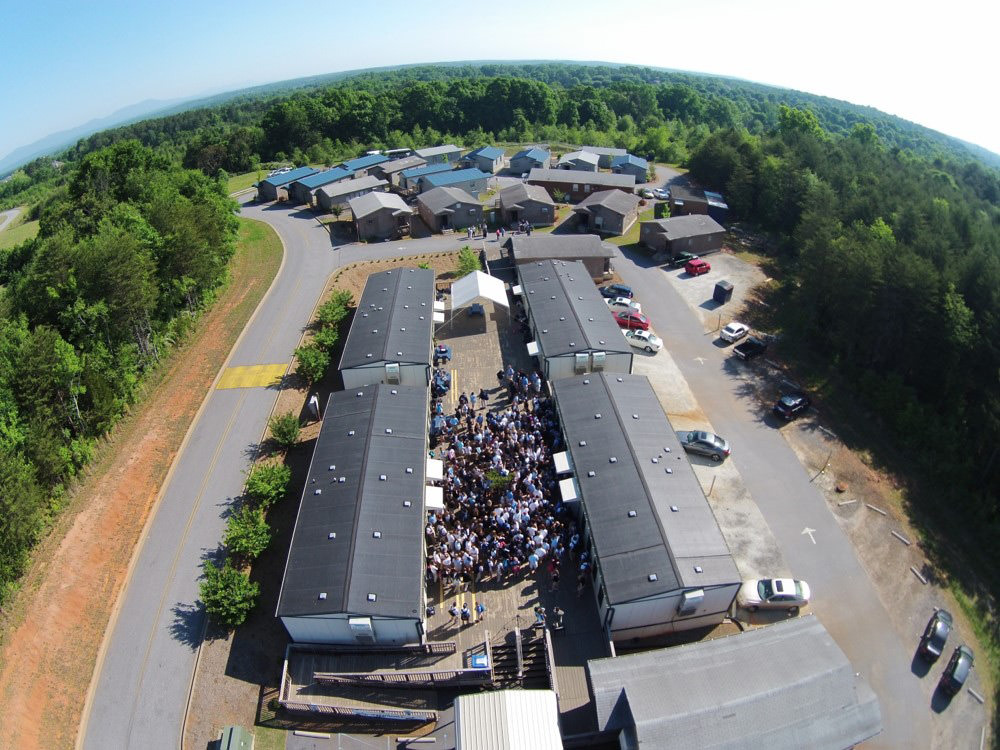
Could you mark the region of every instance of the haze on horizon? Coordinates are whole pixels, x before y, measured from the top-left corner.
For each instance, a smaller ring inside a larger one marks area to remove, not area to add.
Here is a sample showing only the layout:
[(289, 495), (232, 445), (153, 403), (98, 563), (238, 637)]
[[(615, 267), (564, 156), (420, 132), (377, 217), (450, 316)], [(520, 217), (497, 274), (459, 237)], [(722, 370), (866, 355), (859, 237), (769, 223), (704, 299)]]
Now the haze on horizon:
[(3, 40), (4, 81), (0, 89), (6, 117), (0, 119), (0, 157), (52, 133), (76, 127), (142, 101), (189, 98), (283, 80), (363, 68), (467, 60), (539, 60), (602, 61), (667, 68), (740, 78), (867, 105), (1000, 153), (999, 105), (986, 84), (996, 68), (993, 33), (1000, 23), (1000, 4), (960, 0), (945, 7), (924, 1), (823, 2), (713, 0), (693, 7), (675, 0), (636, 0), (624, 5), (588, 0), (565, 4), (512, 0), (500, 7), (471, 6), (451, 0), (425, 4), (387, 0), (377, 6), (358, 4), (320, 14), (310, 8), (257, 0), (202, 4), (188, 0), (156, 5), (100, 0), (92, 5), (42, 0), (18, 7), (16, 24), (7, 27)]

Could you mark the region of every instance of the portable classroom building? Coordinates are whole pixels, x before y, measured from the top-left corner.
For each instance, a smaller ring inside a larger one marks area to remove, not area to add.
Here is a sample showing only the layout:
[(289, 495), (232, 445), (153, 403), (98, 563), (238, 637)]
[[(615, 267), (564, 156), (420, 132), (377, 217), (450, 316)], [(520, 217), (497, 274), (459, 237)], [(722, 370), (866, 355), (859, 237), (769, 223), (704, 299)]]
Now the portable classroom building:
[(370, 173), (372, 175), (388, 181), (392, 186), (400, 186), (401, 173), (407, 170), (426, 166), (426, 161), (419, 157), (415, 156), (407, 156), (379, 164), (371, 168)]
[(539, 147), (532, 147), (519, 152), (510, 158), (510, 171), (516, 175), (524, 174), (535, 168), (548, 168), (551, 163), (551, 154), (549, 150)]
[(468, 168), (445, 172), (441, 172), (425, 175), (420, 182), (420, 193), (439, 187), (452, 187), (461, 189), (478, 199), (478, 195), (486, 191), (488, 179), (490, 175), (475, 168)]
[(503, 168), (504, 154), (504, 150), (494, 146), (484, 146), (469, 153), (462, 157), (460, 163), (470, 167), (474, 167), (491, 174), (495, 174)]
[(338, 167), (333, 169), (322, 171), (300, 179), (293, 182), (289, 185), (288, 192), (289, 201), (299, 203), (312, 204), (314, 191), (319, 188), (328, 185), (350, 179), (354, 175), (351, 171)]
[(288, 172), (261, 180), (257, 186), (259, 201), (274, 201), (280, 198), (287, 198), (288, 185), (300, 179), (316, 174), (319, 170), (309, 167), (299, 167)]
[(384, 190), (388, 183), (383, 179), (377, 178), (371, 175), (344, 181), (318, 188), (314, 193), (316, 204), (324, 210), (330, 210), (335, 206), (345, 206), (351, 199), (359, 197), (371, 192)]
[(726, 230), (709, 216), (700, 214), (692, 214), (642, 222), (640, 228), (640, 243), (654, 252), (665, 252), (672, 257), (682, 252), (702, 255), (721, 250)]
[(714, 626), (725, 620), (742, 580), (712, 510), (655, 392), (645, 376), (601, 372), (551, 382), (574, 477), (564, 501), (579, 497), (581, 536), (592, 559), (591, 573), (602, 623), (614, 640), (650, 637), (690, 629)]
[(378, 192), (371, 192), (359, 197), (350, 199), (348, 203), (353, 215), (355, 227), (359, 240), (378, 240), (393, 239), (410, 234), (410, 221), (413, 211), (397, 194)]
[(458, 161), (461, 156), (461, 149), (453, 144), (417, 149), (414, 154), (426, 160), (427, 164), (440, 163), (450, 163)]
[(483, 221), (483, 207), (476, 198), (460, 188), (450, 187), (439, 187), (420, 194), (417, 199), (417, 212), (431, 231), (440, 232), (446, 229), (463, 229), (470, 226), (480, 226)]
[(523, 265), (545, 260), (572, 261), (581, 261), (592, 279), (599, 278), (611, 270), (611, 260), (614, 256), (613, 246), (603, 242), (599, 236), (592, 234), (535, 234), (528, 236), (519, 234), (511, 236), (504, 245), (517, 265)]
[(614, 157), (611, 162), (611, 168), (612, 172), (622, 174), (632, 174), (636, 179), (636, 183), (645, 183), (647, 180), (649, 165), (646, 160), (631, 154), (627, 154)]
[(594, 172), (598, 171), (599, 156), (588, 152), (580, 151), (566, 153), (557, 161), (557, 169), (585, 171)]
[(432, 269), (400, 268), (376, 273), (369, 276), (347, 335), (339, 366), (344, 385), (347, 389), (378, 382), (394, 385), (426, 386), (429, 382), (432, 359), (434, 273)]
[(522, 297), (534, 340), (528, 344), (529, 354), (538, 357), (543, 374), (549, 381), (602, 370), (618, 373), (631, 373), (633, 358), (632, 348), (623, 335), (608, 306), (594, 284), (586, 267), (580, 261), (561, 261), (547, 260), (519, 265), (517, 269)]
[(617, 189), (629, 193), (635, 193), (635, 177), (628, 175), (572, 170), (535, 168), (531, 170), (527, 179), (528, 184), (541, 185), (555, 198), (557, 191), (563, 193), (569, 202), (577, 202), (596, 192), (609, 189)]
[(618, 235), (624, 235), (638, 218), (639, 196), (614, 189), (610, 189), (593, 193), (576, 205), (572, 210), (577, 214), (580, 225), (590, 231)]
[(452, 170), (452, 164), (448, 162), (439, 162), (435, 163), (429, 163), (419, 166), (408, 168), (399, 173), (398, 185), (403, 190), (410, 191), (419, 189), (421, 181), (426, 176), (442, 172), (447, 172)]
[(500, 209), (503, 222), (509, 225), (525, 221), (534, 226), (549, 226), (555, 222), (555, 204), (547, 190), (542, 186), (523, 183), (519, 182), (501, 190), (499, 196)]
[(381, 154), (366, 154), (366, 155), (344, 162), (341, 166), (345, 169), (354, 173), (359, 177), (370, 174), (375, 167), (390, 160), (388, 156)]
[(669, 202), (672, 216), (695, 214), (709, 215), (719, 223), (724, 223), (728, 215), (728, 207), (721, 194), (700, 189), (677, 185), (672, 187)]
[(599, 166), (602, 168), (610, 168), (614, 157), (623, 156), (627, 154), (627, 149), (619, 148), (588, 146), (582, 146), (580, 150), (598, 155), (599, 159)]
[(428, 400), (426, 387), (373, 385), (331, 393), (318, 434), (292, 537), (276, 612), (293, 641), (322, 644), (395, 645), (420, 642), (425, 608), (423, 582)]

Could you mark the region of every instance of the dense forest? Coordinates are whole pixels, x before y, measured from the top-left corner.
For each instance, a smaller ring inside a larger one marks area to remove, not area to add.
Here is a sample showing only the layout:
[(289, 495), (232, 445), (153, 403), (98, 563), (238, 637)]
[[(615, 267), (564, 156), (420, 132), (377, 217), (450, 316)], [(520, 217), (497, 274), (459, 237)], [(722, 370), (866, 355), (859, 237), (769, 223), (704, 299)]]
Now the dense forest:
[[(781, 268), (772, 293), (769, 324), (783, 335), (783, 352), (814, 382), (833, 383), (919, 467), (942, 511), (987, 550), (1000, 529), (997, 500), (1000, 481), (1000, 174), (958, 141), (868, 108), (740, 81), (644, 68), (559, 64), (421, 66), (369, 72), (333, 81), (307, 81), (289, 91), (253, 91), (209, 106), (92, 135), (61, 156), (62, 167), (41, 159), (0, 186), (0, 205), (29, 202), (42, 221), (42, 236), (1, 259), (7, 313), (0, 400), (6, 410), (0, 426), (8, 466), (6, 483), (27, 476), (40, 493), (59, 484), (85, 458), (88, 441), (119, 414), (157, 341), (216, 280), (231, 243), (225, 202), (212, 178), (275, 162), (331, 164), (370, 148), (427, 145), (451, 141), (471, 147), (493, 142), (615, 145), (658, 160), (685, 165), (702, 184), (725, 192), (734, 218), (771, 235), (773, 260)], [(74, 357), (44, 371), (59, 383), (25, 388), (20, 376), (33, 346)], [(148, 283), (116, 283), (83, 270), (96, 258), (112, 269), (138, 262)], [(191, 254), (189, 241), (212, 252)]]
[(197, 171), (183, 169), (134, 141), (126, 141), (92, 152), (80, 160), (65, 184), (40, 207), (40, 235), (0, 257), (0, 283), (3, 287), (0, 333), (0, 605), (6, 599), (26, 563), (28, 551), (62, 501), (65, 484), (89, 459), (97, 438), (107, 431), (134, 400), (143, 375), (190, 326), (193, 315), (222, 280), (235, 245), (235, 206), (218, 182)]

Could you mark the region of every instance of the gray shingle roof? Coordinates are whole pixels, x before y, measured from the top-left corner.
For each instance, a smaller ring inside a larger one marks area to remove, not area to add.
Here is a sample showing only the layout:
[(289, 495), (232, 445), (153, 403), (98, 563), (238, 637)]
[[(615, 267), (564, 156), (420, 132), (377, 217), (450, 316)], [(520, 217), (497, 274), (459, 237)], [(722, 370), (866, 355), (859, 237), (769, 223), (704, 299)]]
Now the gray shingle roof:
[(725, 232), (724, 228), (709, 216), (701, 214), (690, 214), (645, 222), (641, 224), (655, 226), (670, 240), (699, 236), (719, 232)]
[(626, 193), (617, 189), (611, 189), (593, 193), (574, 206), (573, 211), (587, 212), (591, 206), (601, 206), (613, 212), (623, 216), (636, 210), (639, 204), (640, 198), (634, 194)]
[(481, 206), (478, 200), (463, 189), (451, 187), (437, 187), (419, 195), (417, 200), (426, 207), (435, 215), (454, 212), (453, 207), (458, 204)]
[(419, 387), (378, 385), (332, 393), (327, 404), (320, 434), (317, 438), (292, 538), (277, 609), (277, 616), (314, 615), (341, 613), (408, 618), (420, 618), (423, 561), (424, 492), (426, 468), (427, 390)]
[(627, 153), (626, 149), (619, 148), (588, 146), (582, 146), (580, 150), (604, 156), (619, 156), (624, 155)]
[(614, 249), (595, 234), (568, 235), (536, 234), (531, 236), (517, 235), (511, 237), (510, 246), (517, 261), (553, 259), (578, 260), (585, 258), (614, 258)]
[(383, 362), (413, 363), (430, 365), (433, 328), (434, 271), (430, 269), (401, 268), (372, 274), (368, 278), (346, 340), (339, 366), (341, 370)]
[(579, 261), (545, 260), (518, 265), (518, 273), (529, 313), (537, 328), (535, 332), (542, 355), (548, 357), (591, 351), (631, 352), (631, 347), (625, 340), (607, 305), (596, 288), (585, 266)]
[(576, 477), (610, 603), (618, 604), (685, 588), (739, 583), (741, 579), (718, 524), (678, 438), (646, 376), (596, 373), (551, 382), (563, 430), (576, 470)]
[(572, 161), (581, 161), (592, 164), (597, 165), (599, 160), (598, 155), (595, 153), (587, 151), (576, 151), (565, 154), (560, 158), (558, 163), (568, 163)]
[(560, 169), (542, 168), (533, 168), (529, 173), (528, 182), (534, 182), (564, 184), (571, 183), (587, 184), (600, 187), (621, 188), (633, 190), (635, 186), (635, 175)]
[(460, 148), (452, 144), (417, 149), (415, 154), (423, 158), (431, 157), (439, 155), (450, 154), (460, 152)]
[(382, 163), (378, 165), (379, 169), (385, 174), (394, 174), (408, 169), (421, 167), (426, 165), (426, 161), (422, 158), (414, 155)]
[(317, 191), (317, 193), (322, 193), (328, 198), (334, 198), (350, 194), (361, 190), (372, 189), (389, 184), (386, 180), (380, 179), (370, 175), (363, 177), (339, 182), (321, 187)]
[(662, 749), (735, 750), (749, 747), (788, 750), (804, 748), (849, 748), (882, 732), (882, 719), (877, 699), (868, 684), (858, 677), (844, 653), (814, 616), (806, 616), (722, 638), (617, 657), (589, 661), (587, 667), (600, 730), (626, 730), (632, 734), (639, 748)]
[(502, 207), (508, 209), (521, 207), (522, 203), (529, 200), (540, 202), (549, 205), (555, 205), (547, 190), (543, 186), (523, 183), (517, 183), (501, 190), (499, 196)]
[(412, 210), (401, 197), (393, 193), (373, 192), (350, 200), (349, 205), (355, 219), (360, 219), (375, 212), (385, 209), (391, 210), (394, 215), (402, 214), (412, 214)]

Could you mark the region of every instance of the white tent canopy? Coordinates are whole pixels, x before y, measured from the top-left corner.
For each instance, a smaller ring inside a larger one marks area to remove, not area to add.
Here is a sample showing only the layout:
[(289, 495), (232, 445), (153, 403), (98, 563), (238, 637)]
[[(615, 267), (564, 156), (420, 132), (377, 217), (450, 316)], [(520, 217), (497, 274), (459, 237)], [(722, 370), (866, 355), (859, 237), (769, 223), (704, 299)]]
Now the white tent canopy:
[(508, 307), (508, 302), (504, 284), (501, 280), (480, 271), (474, 271), (458, 280), (451, 285), (452, 300), (451, 304), (452, 312), (473, 303), (487, 301), (491, 301), (506, 308)]
[(504, 690), (458, 696), (455, 700), (455, 730), (457, 750), (559, 750), (563, 747), (558, 722), (558, 708), (555, 693), (550, 690)]

